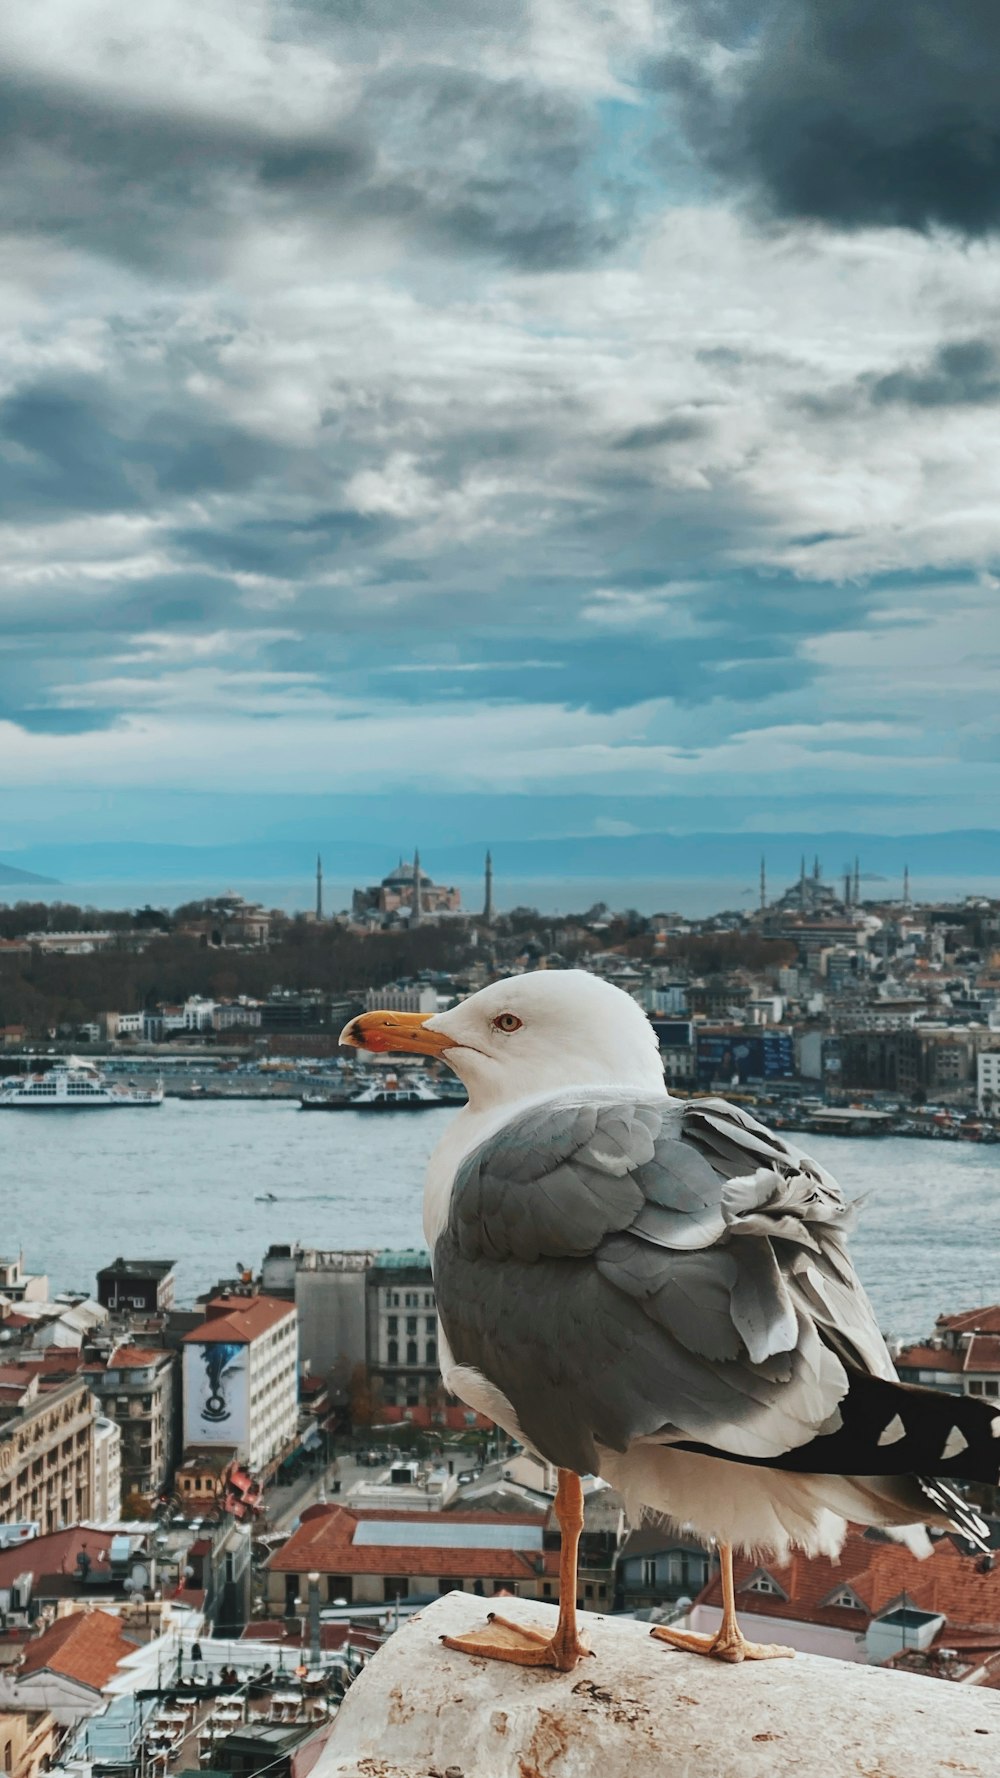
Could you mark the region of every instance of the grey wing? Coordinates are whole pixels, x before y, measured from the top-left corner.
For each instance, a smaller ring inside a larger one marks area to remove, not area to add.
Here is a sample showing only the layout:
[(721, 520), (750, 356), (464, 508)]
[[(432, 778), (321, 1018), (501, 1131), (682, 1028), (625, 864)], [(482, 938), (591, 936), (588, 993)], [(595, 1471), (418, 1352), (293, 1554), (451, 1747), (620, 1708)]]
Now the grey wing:
[(552, 1100), (512, 1121), (464, 1161), (454, 1184), (449, 1222), (435, 1247), (434, 1266), (442, 1325), (457, 1365), (473, 1367), (510, 1400), (528, 1442), (559, 1465), (585, 1470), (596, 1467), (598, 1444), (624, 1450), (635, 1438), (695, 1440), (736, 1456), (774, 1458), (838, 1426), (837, 1405), (849, 1386), (842, 1361), (891, 1376), (888, 1354), (843, 1248), (847, 1206), (830, 1176), (753, 1120), (722, 1102), (610, 1098)]

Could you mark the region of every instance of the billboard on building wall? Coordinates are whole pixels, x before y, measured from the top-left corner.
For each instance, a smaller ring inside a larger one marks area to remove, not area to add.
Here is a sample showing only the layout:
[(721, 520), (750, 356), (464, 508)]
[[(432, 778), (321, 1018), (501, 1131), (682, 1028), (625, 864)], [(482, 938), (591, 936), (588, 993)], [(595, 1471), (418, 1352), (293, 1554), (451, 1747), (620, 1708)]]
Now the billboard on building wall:
[(184, 1364), (184, 1445), (224, 1445), (247, 1449), (249, 1426), (249, 1347), (243, 1344), (213, 1341), (186, 1344)]
[(727, 1084), (742, 1084), (751, 1080), (791, 1079), (795, 1077), (794, 1041), (791, 1032), (772, 1031), (752, 1034), (735, 1033), (699, 1032), (696, 1041), (696, 1066), (698, 1082), (705, 1084), (715, 1081)]

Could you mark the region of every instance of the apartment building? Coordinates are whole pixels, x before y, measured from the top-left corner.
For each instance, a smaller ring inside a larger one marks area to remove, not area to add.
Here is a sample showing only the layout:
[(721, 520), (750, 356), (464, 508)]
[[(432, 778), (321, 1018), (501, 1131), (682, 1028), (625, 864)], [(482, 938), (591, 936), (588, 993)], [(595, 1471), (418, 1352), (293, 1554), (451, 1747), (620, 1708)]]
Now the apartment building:
[(370, 1376), (386, 1406), (415, 1406), (433, 1397), (441, 1387), (438, 1352), (438, 1328), (429, 1255), (420, 1249), (381, 1253), (366, 1277), (367, 1359)]
[(134, 1492), (149, 1498), (169, 1486), (176, 1461), (176, 1390), (177, 1358), (173, 1352), (124, 1344), (113, 1350), (106, 1363), (97, 1359), (85, 1365), (84, 1374), (99, 1401), (102, 1413), (118, 1423), (121, 1435), (121, 1488), (124, 1497)]
[(277, 1244), (269, 1250), (262, 1267), (262, 1287), (293, 1300), (299, 1311), (300, 1355), (314, 1375), (328, 1378), (334, 1390), (346, 1391), (357, 1368), (364, 1366), (384, 1406), (416, 1406), (434, 1397), (440, 1386), (437, 1321), (429, 1256), (424, 1250), (319, 1250)]
[(293, 1303), (263, 1295), (223, 1294), (208, 1302), (205, 1320), (183, 1337), (184, 1448), (220, 1447), (240, 1456), (258, 1478), (270, 1471), (296, 1439), (298, 1411), (298, 1360), (297, 1313)]
[(42, 1535), (92, 1516), (94, 1505), (94, 1402), (87, 1382), (80, 1376), (50, 1383), (38, 1372), (28, 1379), (0, 1385), (0, 1522), (36, 1521)]

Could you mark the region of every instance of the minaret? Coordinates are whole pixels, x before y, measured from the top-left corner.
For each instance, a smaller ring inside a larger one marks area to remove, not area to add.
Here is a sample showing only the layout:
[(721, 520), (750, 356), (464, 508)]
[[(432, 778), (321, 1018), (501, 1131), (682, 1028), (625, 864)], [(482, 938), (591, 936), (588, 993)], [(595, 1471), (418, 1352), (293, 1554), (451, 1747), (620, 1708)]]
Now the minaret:
[(852, 880), (851, 871), (849, 866), (845, 866), (844, 875), (844, 904), (848, 909), (852, 904)]
[(816, 883), (819, 883), (821, 879), (821, 868), (819, 856), (817, 853), (814, 859), (813, 878)]
[(903, 886), (903, 905), (908, 908), (910, 905), (910, 885), (908, 864), (904, 865)]
[(419, 851), (415, 849), (414, 855), (413, 878), (413, 887), (411, 905), (410, 929), (412, 929), (422, 922), (421, 872)]
[(799, 888), (799, 896), (800, 908), (805, 909), (806, 905), (806, 862), (804, 853), (801, 858)]
[(483, 914), (484, 923), (492, 925), (494, 918), (493, 887), (493, 870), (491, 852), (487, 850), (485, 861), (485, 890)]
[(860, 905), (860, 865), (858, 856), (856, 854), (854, 865), (853, 896), (853, 904), (856, 906)]
[(318, 853), (316, 864), (316, 905), (315, 916), (317, 921), (323, 921), (323, 877), (321, 857)]

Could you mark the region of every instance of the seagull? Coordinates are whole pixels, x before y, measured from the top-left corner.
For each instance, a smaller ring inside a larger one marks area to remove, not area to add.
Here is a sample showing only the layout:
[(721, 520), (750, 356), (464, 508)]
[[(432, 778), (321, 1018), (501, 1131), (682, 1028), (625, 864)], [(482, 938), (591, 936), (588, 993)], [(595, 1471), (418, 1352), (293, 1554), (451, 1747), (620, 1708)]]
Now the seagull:
[(493, 1616), (483, 1628), (444, 1641), (470, 1655), (569, 1671), (587, 1652), (576, 1619), (578, 1544), (583, 1521), (582, 1476), (599, 1475), (623, 1494), (631, 1520), (663, 1514), (718, 1547), (725, 1609), (714, 1637), (658, 1625), (651, 1633), (674, 1647), (733, 1663), (791, 1655), (789, 1648), (751, 1643), (736, 1622), (733, 1549), (787, 1558), (791, 1548), (836, 1556), (849, 1521), (877, 1527), (928, 1553), (927, 1525), (956, 1529), (984, 1549), (988, 1526), (945, 1478), (998, 1483), (1000, 1415), (995, 1404), (901, 1384), (845, 1245), (852, 1209), (829, 1172), (741, 1109), (716, 1097), (681, 1100), (667, 1093), (653, 1027), (637, 1003), (620, 989), (582, 970), (537, 972), (493, 983), (440, 1015), (367, 1011), (344, 1027), (342, 1044), (440, 1058), (460, 1077), (469, 1094), (428, 1164), (423, 1212), (441, 1326), (440, 1361), (446, 1389), (558, 1468), (555, 1510), (561, 1532), (559, 1616), (553, 1633)]

